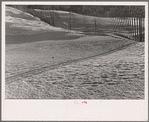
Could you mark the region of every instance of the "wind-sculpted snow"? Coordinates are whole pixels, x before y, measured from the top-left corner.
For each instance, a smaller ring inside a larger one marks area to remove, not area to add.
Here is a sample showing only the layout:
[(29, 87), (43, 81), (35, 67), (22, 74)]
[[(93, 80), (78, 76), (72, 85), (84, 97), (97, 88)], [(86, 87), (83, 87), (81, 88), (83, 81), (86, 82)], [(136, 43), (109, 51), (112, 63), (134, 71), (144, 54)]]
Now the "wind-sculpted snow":
[[(110, 31), (104, 31), (106, 34), (96, 34), (98, 35), (89, 34), (77, 31), (69, 30), (51, 26), (37, 18), (29, 14), (10, 7), (6, 7), (6, 31), (5, 64), (5, 98), (10, 99), (81, 99), (144, 99), (144, 42), (140, 43), (134, 41), (129, 38), (114, 34)], [(112, 23), (111, 21), (107, 22), (104, 18), (99, 18), (102, 25), (103, 22), (108, 27), (108, 23)], [(80, 19), (82, 15), (73, 14), (76, 18)], [(62, 13), (67, 15), (68, 13)], [(124, 34), (124, 31), (120, 32)]]
[(70, 64), (46, 71), (39, 74), (24, 78), (18, 76), (13, 79), (12, 78), (12, 82), (6, 85), (6, 98), (34, 99), (92, 99), (143, 99), (144, 97), (144, 43), (138, 43), (123, 50), (107, 55), (99, 57), (96, 57), (80, 61), (75, 63), (75, 62)]
[(16, 34), (23, 33), (21, 34), (26, 33), (37, 33), (42, 32), (40, 33), (51, 31), (49, 32), (58, 31), (66, 32), (81, 33), (79, 32), (73, 31), (69, 30), (69, 31), (65, 29), (56, 27), (54, 27), (42, 21), (38, 18), (33, 16), (30, 14), (19, 10), (11, 7), (6, 7), (6, 14), (5, 18), (6, 26), (6, 35)]

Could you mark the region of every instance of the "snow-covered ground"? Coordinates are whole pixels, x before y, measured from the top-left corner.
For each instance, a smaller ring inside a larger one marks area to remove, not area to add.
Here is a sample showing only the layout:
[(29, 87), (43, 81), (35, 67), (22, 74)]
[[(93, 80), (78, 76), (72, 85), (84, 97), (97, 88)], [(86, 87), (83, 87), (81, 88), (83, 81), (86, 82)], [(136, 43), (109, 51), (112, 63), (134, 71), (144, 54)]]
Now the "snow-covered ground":
[(72, 32), (72, 33), (77, 35), (77, 34), (82, 32), (77, 32), (72, 30), (68, 30), (61, 28), (51, 26), (48, 24), (42, 21), (38, 18), (33, 16), (33, 15), (30, 14), (14, 8), (6, 6), (6, 14), (5, 18), (6, 26), (6, 33), (7, 35), (11, 34), (28, 33), (32, 33), (30, 32), (34, 33), (48, 31), (55, 31), (70, 32), (68, 33)]
[[(144, 99), (144, 43), (137, 43), (132, 45), (128, 47), (125, 46), (135, 42), (131, 40), (125, 39), (121, 37), (112, 35), (108, 36), (88, 36), (76, 31), (70, 31), (60, 28), (53, 27), (43, 22), (29, 14), (10, 7), (6, 7), (6, 39), (5, 63), (5, 67), (6, 79), (5, 84), (6, 98), (27, 99), (41, 98), (48, 99)], [(122, 49), (123, 47), (127, 48), (120, 51), (116, 49), (118, 48)], [(73, 36), (79, 36), (80, 38), (74, 39)], [(9, 41), (13, 41), (12, 43), (6, 43)], [(37, 41), (38, 37), (41, 39)], [(47, 36), (49, 38), (44, 38)], [(114, 51), (113, 53), (110, 51)]]
[(123, 50), (115, 52), (111, 54), (106, 55), (92, 58), (73, 63), (53, 69), (44, 72), (39, 74), (24, 78), (17, 77), (10, 83), (6, 84), (6, 98), (29, 98), (31, 99), (35, 98), (40, 99), (40, 98), (49, 99), (143, 99), (144, 97), (144, 43), (137, 43)]
[[(101, 54), (118, 48), (122, 46), (135, 42), (127, 39), (125, 40), (120, 38), (116, 38), (107, 36), (89, 36), (87, 37), (83, 37), (78, 39), (70, 40), (51, 40), (32, 42), (31, 41), (27, 43), (17, 44), (10, 44), (6, 45), (6, 58), (5, 56), (6, 62), (6, 76), (9, 76), (13, 74), (17, 74), (20, 72), (28, 71), (31, 69), (48, 66), (63, 63), (61, 62), (66, 62), (70, 61), (89, 57)], [(22, 39), (20, 37), (20, 43)]]

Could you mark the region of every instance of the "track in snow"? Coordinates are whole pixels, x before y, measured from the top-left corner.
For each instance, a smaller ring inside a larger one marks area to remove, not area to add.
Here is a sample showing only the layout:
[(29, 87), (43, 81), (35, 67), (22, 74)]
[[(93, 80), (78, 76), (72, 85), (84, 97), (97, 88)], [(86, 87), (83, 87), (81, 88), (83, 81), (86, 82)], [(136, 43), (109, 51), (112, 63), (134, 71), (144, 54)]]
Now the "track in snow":
[(55, 69), (62, 65), (62, 66), (67, 65), (72, 63), (77, 62), (84, 60), (85, 60), (99, 56), (102, 56), (110, 54), (126, 48), (129, 46), (130, 46), (137, 43), (138, 42), (134, 42), (130, 43), (126, 45), (110, 51), (101, 53), (102, 54), (94, 55), (89, 57), (77, 59), (64, 62), (54, 65), (37, 67), (32, 70), (21, 72), (16, 73), (10, 76), (7, 76), (5, 79), (5, 84), (11, 83), (13, 78), (14, 79), (17, 77), (22, 77), (24, 78), (39, 74), (46, 71)]

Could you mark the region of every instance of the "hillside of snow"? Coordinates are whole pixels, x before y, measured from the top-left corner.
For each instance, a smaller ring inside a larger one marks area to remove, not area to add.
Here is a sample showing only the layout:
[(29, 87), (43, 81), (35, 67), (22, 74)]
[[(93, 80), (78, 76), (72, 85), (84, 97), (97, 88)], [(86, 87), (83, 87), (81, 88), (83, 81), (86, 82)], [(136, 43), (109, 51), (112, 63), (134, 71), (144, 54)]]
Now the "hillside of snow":
[[(6, 26), (6, 33), (7, 35), (23, 33), (28, 33), (32, 32), (32, 33), (36, 32), (53, 31), (61, 31), (68, 32), (68, 31), (64, 29), (51, 26), (48, 24), (42, 21), (38, 18), (33, 16), (33, 15), (30, 14), (14, 8), (6, 6), (6, 14), (5, 18)], [(75, 32), (73, 31), (69, 31), (70, 32)]]
[(6, 6), (5, 26), (6, 28), (6, 44), (26, 43), (31, 42), (45, 40), (51, 40), (68, 39), (73, 39), (81, 37), (85, 35), (80, 32), (71, 30), (69, 30), (57, 27), (54, 27), (50, 25), (36, 17), (30, 14), (14, 8)]
[[(111, 33), (104, 35), (96, 34), (98, 35), (88, 35), (75, 31), (54, 27), (42, 21), (38, 18), (33, 16), (30, 14), (11, 7), (6, 7), (6, 32), (5, 65), (5, 98), (8, 99), (144, 99), (144, 51), (144, 42), (139, 43), (130, 39), (112, 35)], [(74, 16), (78, 19), (82, 20), (81, 16)], [(107, 22), (104, 21), (105, 25), (108, 26)]]

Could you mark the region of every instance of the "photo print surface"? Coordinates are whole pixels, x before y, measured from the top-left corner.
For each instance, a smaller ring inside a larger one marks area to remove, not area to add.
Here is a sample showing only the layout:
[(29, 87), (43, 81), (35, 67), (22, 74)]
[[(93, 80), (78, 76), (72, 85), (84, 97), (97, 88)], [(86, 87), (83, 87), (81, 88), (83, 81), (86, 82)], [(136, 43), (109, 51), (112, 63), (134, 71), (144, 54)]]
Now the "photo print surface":
[(125, 99), (134, 100), (143, 100), (145, 97), (145, 23), (145, 6), (141, 5), (63, 5), (21, 5), (7, 4), (5, 7), (5, 99), (46, 99), (51, 100), (53, 99), (60, 100), (83, 99), (98, 100), (102, 99), (107, 100), (121, 100)]

